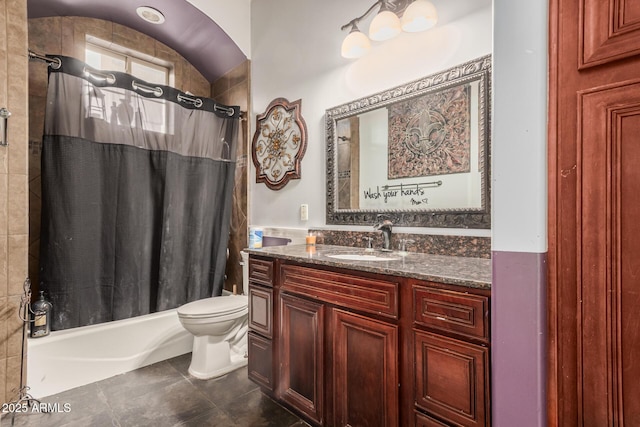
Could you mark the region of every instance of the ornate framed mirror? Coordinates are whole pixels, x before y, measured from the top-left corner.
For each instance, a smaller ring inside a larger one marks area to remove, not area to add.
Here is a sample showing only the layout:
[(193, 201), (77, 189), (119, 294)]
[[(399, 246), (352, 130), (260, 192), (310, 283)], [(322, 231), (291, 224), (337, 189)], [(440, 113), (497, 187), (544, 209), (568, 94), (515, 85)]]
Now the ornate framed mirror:
[(378, 214), (385, 214), (398, 226), (490, 229), (490, 126), (491, 56), (487, 55), (415, 81), (326, 110), (327, 164), (327, 224), (364, 225), (373, 224)]

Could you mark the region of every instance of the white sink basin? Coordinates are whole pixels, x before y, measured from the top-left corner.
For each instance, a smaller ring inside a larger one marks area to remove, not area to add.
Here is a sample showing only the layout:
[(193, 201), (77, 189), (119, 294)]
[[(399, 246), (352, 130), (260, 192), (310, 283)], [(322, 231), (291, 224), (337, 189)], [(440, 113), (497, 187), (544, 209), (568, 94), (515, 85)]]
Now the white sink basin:
[(400, 258), (386, 256), (382, 256), (367, 254), (332, 254), (330, 255), (326, 255), (327, 257), (344, 260), (361, 261), (392, 261), (397, 260)]

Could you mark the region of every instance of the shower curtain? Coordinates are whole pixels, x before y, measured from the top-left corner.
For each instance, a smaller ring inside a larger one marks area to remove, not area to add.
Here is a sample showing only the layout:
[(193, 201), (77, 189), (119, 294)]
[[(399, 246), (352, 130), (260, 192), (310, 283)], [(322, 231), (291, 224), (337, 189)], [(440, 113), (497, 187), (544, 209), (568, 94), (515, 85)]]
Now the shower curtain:
[(61, 61), (60, 67), (50, 66), (42, 157), (41, 288), (53, 304), (52, 329), (57, 330), (127, 318), (173, 308), (191, 301), (222, 294), (229, 229), (240, 108), (220, 106), (211, 99), (196, 97), (169, 87), (146, 83), (127, 74), (96, 70), (73, 58), (57, 56)]

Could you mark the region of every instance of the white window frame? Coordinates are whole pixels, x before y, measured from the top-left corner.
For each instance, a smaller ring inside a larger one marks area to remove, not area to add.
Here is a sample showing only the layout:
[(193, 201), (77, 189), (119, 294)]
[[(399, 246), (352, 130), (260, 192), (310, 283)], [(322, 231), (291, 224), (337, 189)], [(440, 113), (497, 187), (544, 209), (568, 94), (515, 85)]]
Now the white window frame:
[[(148, 55), (125, 48), (88, 35), (85, 42), (85, 62), (86, 60), (86, 51), (89, 49), (97, 52), (102, 55), (124, 59), (125, 70), (109, 70), (112, 71), (122, 71), (133, 76), (145, 81), (142, 77), (135, 75), (132, 71), (132, 63), (138, 63), (150, 68), (163, 72), (165, 77), (165, 83), (153, 82), (148, 82), (151, 84), (159, 84), (167, 86), (171, 86), (174, 76), (173, 67), (169, 62), (158, 64), (159, 60)], [(163, 112), (164, 119), (158, 131), (162, 133), (170, 132), (173, 127), (173, 123), (172, 116), (166, 112), (166, 104), (163, 108)]]
[(132, 68), (131, 63), (136, 62), (142, 64), (147, 67), (164, 72), (165, 76), (165, 82), (160, 84), (168, 86), (172, 85), (174, 78), (174, 68), (171, 63), (159, 60), (149, 55), (114, 44), (92, 36), (87, 35), (85, 42), (85, 55), (88, 48), (109, 56), (113, 56), (123, 58), (125, 63), (125, 73), (133, 75), (142, 79), (142, 78), (132, 73)]

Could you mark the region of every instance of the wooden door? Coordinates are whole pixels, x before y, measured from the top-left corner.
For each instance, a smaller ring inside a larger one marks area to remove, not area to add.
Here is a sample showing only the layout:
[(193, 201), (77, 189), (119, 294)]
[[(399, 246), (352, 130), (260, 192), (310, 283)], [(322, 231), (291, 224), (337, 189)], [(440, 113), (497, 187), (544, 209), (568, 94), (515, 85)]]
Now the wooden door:
[(549, 205), (549, 400), (548, 413), (550, 426), (600, 426), (627, 427), (640, 425), (640, 297), (640, 111), (640, 2), (627, 0), (551, 0), (550, 5)]
[(280, 365), (278, 398), (295, 408), (312, 420), (319, 424), (323, 424), (324, 410), (323, 400), (324, 368), (324, 317), (325, 305), (299, 298), (286, 294), (280, 294), (281, 331), (280, 342)]
[(394, 427), (399, 425), (398, 352), (398, 331), (396, 325), (371, 319), (334, 308), (331, 313), (333, 337), (333, 389), (334, 398), (333, 407), (335, 419), (334, 426), (363, 426), (372, 427), (381, 426)]

